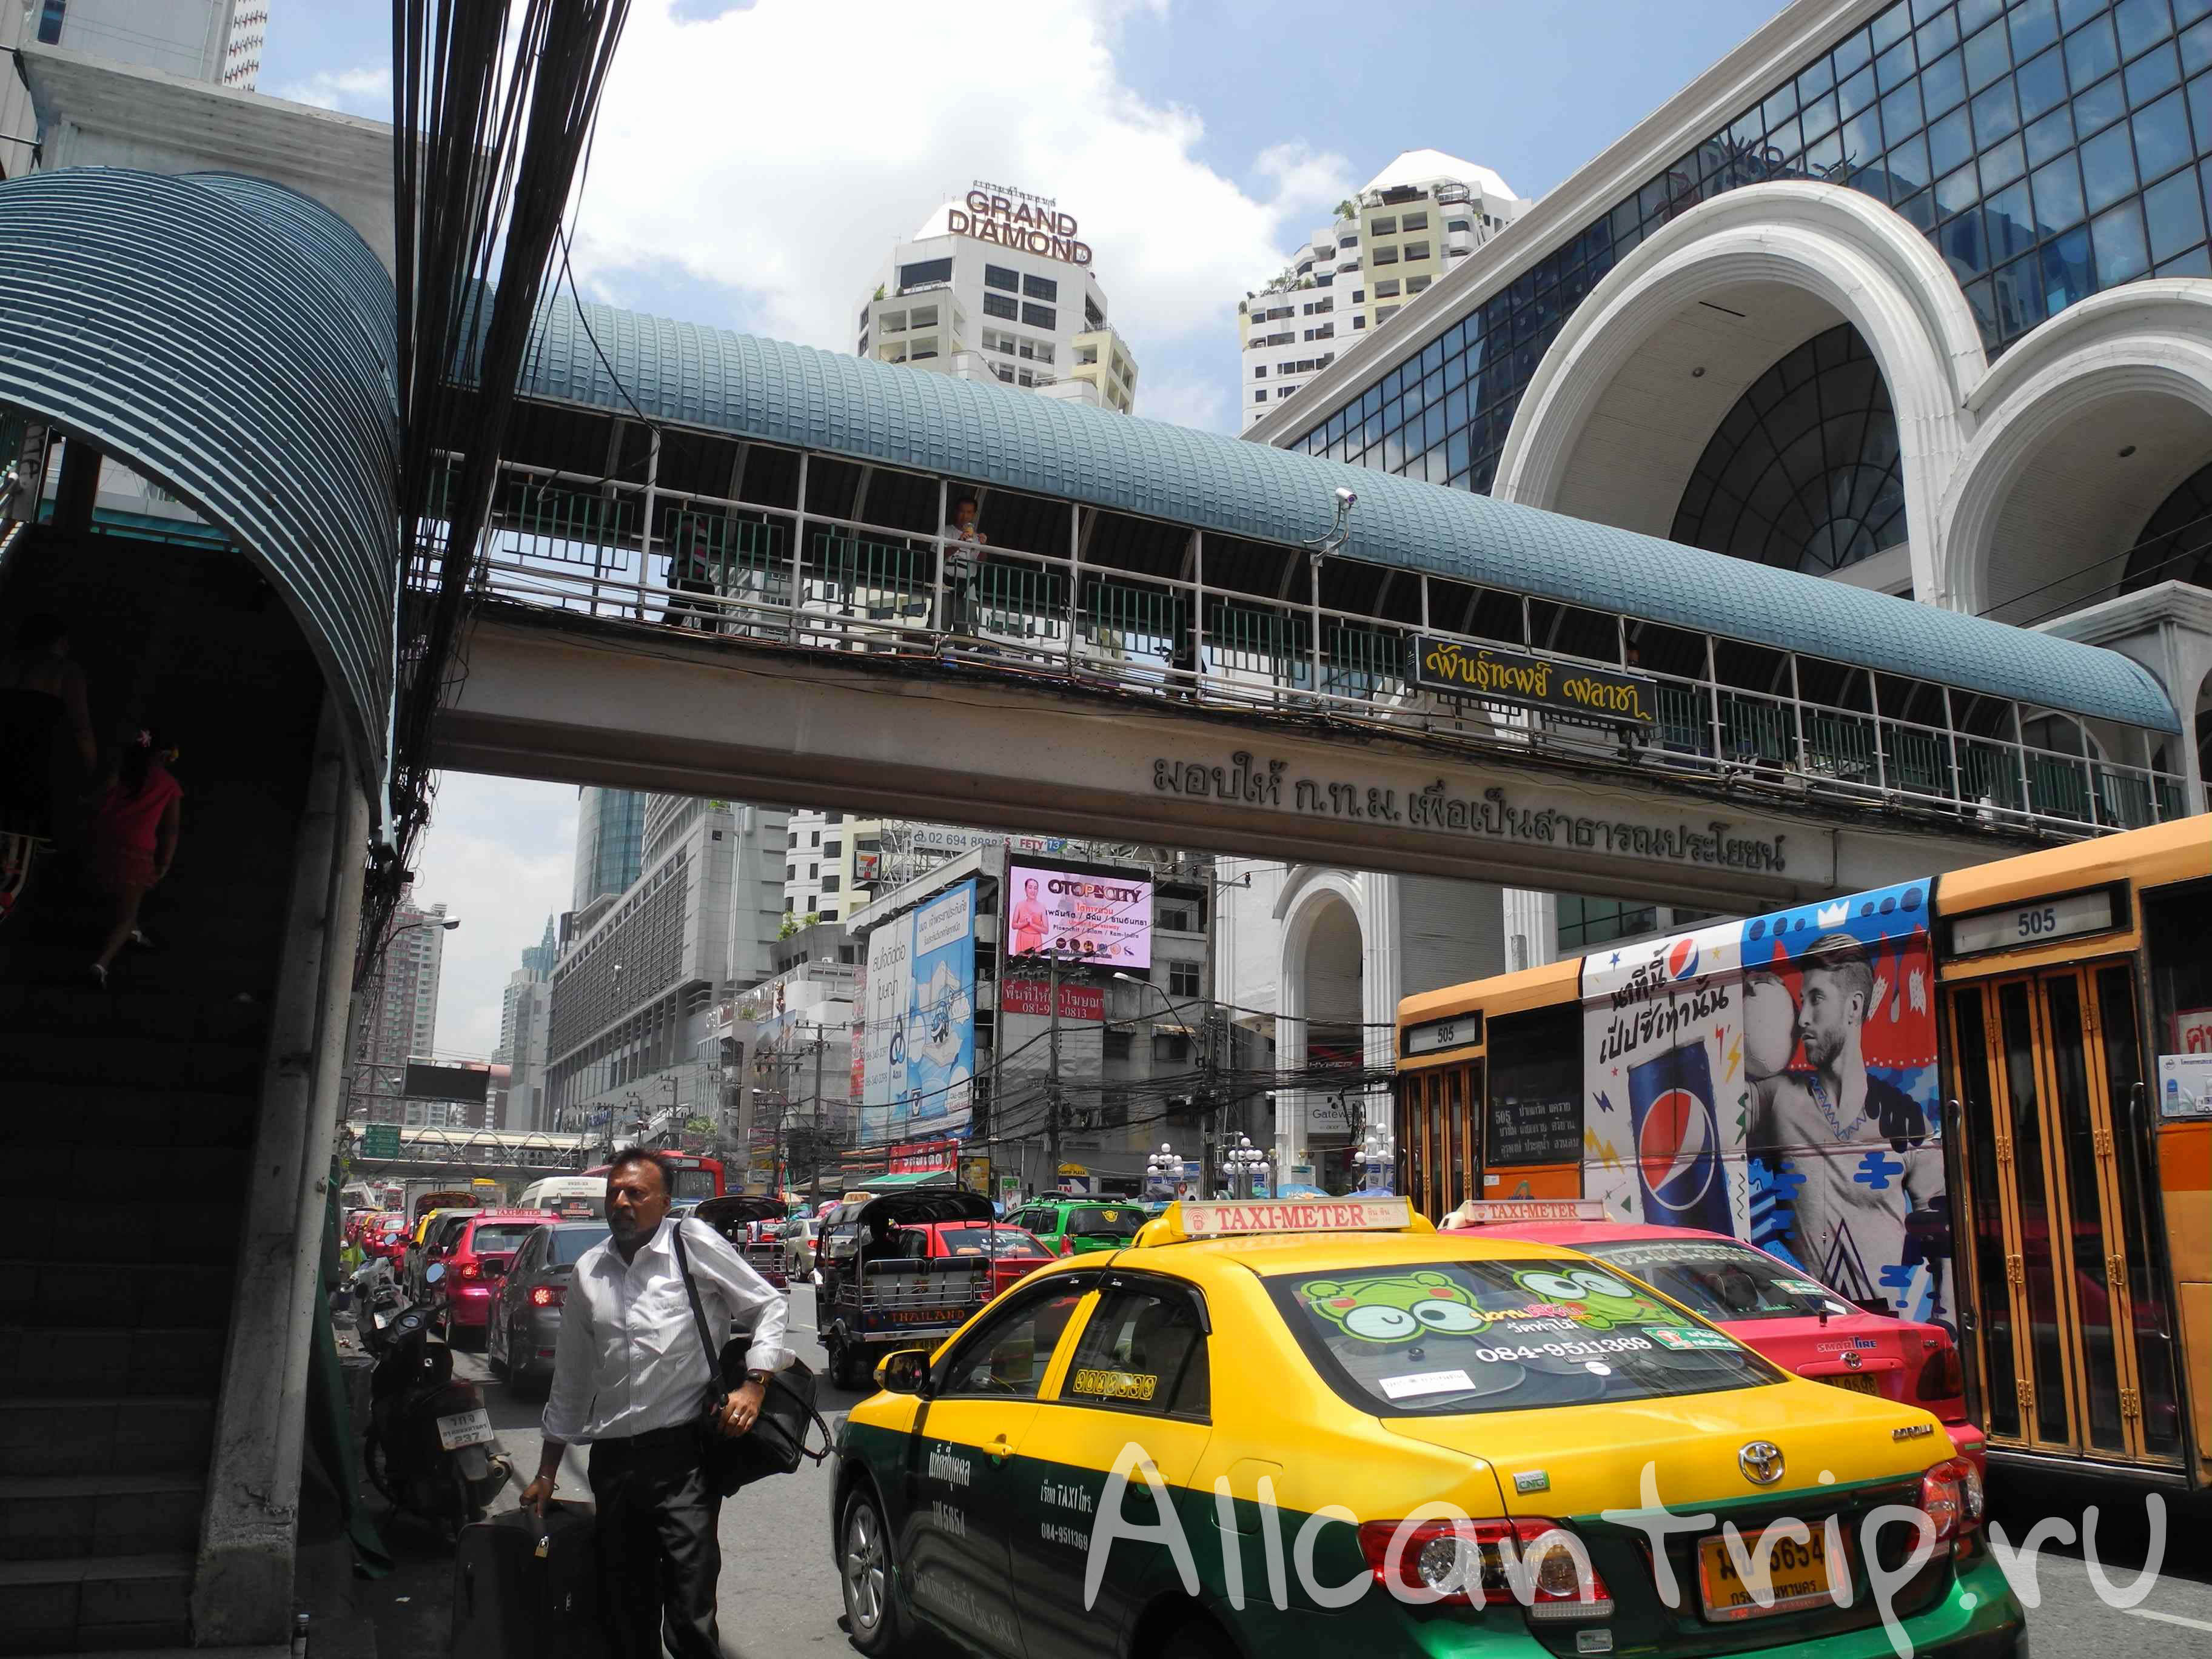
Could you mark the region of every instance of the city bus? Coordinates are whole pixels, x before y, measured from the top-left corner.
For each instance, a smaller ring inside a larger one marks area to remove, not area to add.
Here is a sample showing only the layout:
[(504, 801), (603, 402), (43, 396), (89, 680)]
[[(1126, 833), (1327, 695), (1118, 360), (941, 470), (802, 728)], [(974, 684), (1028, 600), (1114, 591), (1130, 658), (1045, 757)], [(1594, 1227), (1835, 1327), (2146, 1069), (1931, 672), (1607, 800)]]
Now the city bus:
[[(723, 1161), (710, 1156), (684, 1153), (663, 1148), (656, 1150), (675, 1168), (676, 1185), (672, 1197), (677, 1200), (702, 1200), (726, 1195)], [(603, 1183), (611, 1166), (605, 1164), (586, 1170), (583, 1174)]]
[(1992, 1462), (2105, 1474), (2191, 1488), (2212, 1485), (2212, 817), (2201, 817), (1686, 933), (1601, 945), (1582, 957), (1403, 1000), (1396, 1030), (1401, 1188), (1434, 1220), (1472, 1198), (1595, 1198), (1612, 1218), (1727, 1232), (1776, 1253), (1870, 1310), (1943, 1323), (1957, 1334)]

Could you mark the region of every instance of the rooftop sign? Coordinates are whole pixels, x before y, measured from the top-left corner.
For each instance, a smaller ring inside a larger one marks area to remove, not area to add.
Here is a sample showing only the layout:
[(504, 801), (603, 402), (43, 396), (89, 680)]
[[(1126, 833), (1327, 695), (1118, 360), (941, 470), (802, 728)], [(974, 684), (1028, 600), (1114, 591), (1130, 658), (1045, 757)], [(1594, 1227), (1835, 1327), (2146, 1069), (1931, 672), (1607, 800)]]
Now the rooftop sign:
[(1083, 266), (1091, 264), (1092, 249), (1077, 238), (1078, 221), (1043, 199), (980, 183), (965, 195), (963, 206), (948, 210), (949, 231)]
[(1228, 1202), (1182, 1202), (1171, 1206), (1160, 1219), (1162, 1241), (1268, 1233), (1319, 1233), (1414, 1230), (1414, 1218), (1409, 1200), (1403, 1197), (1350, 1198), (1322, 1200)]

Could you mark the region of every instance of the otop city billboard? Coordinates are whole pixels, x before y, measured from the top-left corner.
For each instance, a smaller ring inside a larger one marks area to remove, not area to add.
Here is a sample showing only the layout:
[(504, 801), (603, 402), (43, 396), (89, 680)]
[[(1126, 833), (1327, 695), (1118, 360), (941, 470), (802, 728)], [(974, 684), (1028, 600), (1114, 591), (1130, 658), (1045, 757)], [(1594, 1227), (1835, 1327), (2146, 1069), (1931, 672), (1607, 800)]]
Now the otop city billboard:
[(1151, 967), (1154, 886), (1147, 876), (1126, 871), (1076, 869), (1009, 862), (1006, 880), (1006, 949), (1012, 958), (1060, 953), (1065, 959), (1113, 969), (1147, 969)]

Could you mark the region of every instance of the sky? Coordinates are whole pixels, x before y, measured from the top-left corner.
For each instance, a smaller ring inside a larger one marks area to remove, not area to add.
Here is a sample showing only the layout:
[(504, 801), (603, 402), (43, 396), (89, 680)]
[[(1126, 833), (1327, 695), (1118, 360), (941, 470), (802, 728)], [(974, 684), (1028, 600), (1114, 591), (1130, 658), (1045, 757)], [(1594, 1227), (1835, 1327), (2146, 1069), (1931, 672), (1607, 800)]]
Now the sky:
[[(852, 319), (894, 243), (979, 177), (1053, 197), (1079, 221), (1114, 321), (1141, 366), (1139, 414), (1232, 433), (1242, 386), (1234, 304), (1401, 150), (1432, 147), (1493, 168), (1524, 198), (1545, 193), (1776, 14), (1777, 0), (1406, 0), (1367, 28), (1360, 9), (1263, 0), (945, 0), (924, 9), (862, 0), (633, 0), (573, 222), (575, 276), (587, 297), (676, 318), (849, 350)], [(487, 1056), (496, 1040), (501, 988), (568, 896), (574, 788), (453, 775), (444, 783), (417, 872), (416, 894), (465, 916), (447, 939), (437, 1037), (440, 1052)], [(389, 10), (349, 0), (273, 0), (260, 90), (387, 119), (392, 90)]]

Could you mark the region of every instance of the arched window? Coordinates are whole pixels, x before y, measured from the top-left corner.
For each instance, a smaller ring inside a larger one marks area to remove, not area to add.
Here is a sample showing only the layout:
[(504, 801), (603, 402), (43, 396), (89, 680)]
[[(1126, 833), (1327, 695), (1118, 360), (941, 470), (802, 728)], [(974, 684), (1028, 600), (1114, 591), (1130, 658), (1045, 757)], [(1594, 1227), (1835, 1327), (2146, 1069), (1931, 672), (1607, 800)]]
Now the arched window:
[(2171, 580), (2212, 588), (2212, 465), (2206, 465), (2179, 484), (2153, 514), (2128, 556), (2122, 586), (2124, 592), (2133, 592)]
[(1711, 439), (1684, 492), (1671, 532), (1671, 539), (1735, 556), (1826, 575), (1905, 540), (1907, 533), (1896, 421), (1886, 383), (1863, 339), (1848, 322), (1815, 337), (1778, 360), (1743, 393)]

